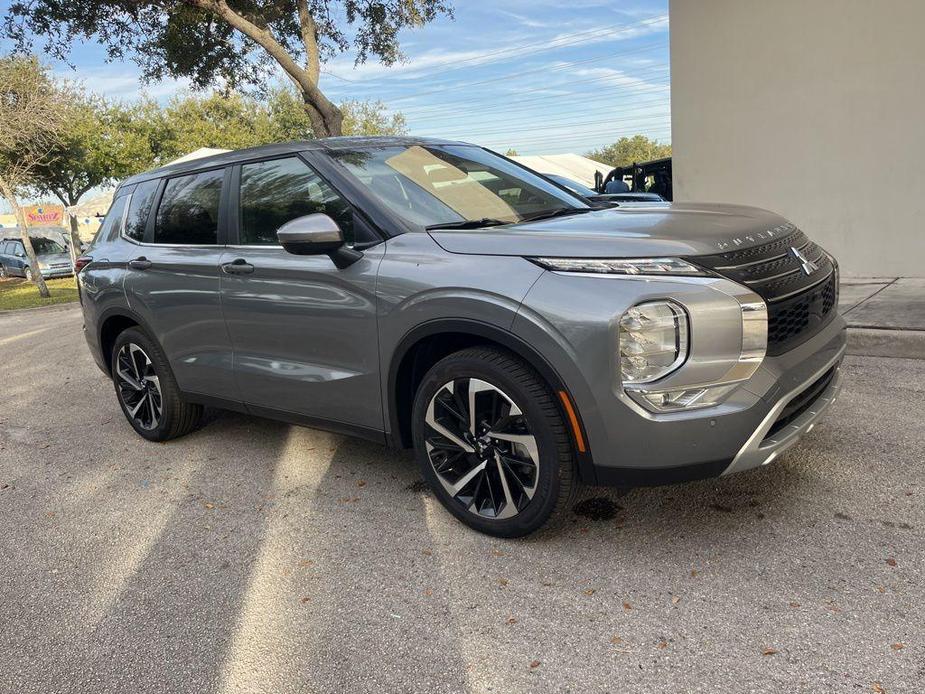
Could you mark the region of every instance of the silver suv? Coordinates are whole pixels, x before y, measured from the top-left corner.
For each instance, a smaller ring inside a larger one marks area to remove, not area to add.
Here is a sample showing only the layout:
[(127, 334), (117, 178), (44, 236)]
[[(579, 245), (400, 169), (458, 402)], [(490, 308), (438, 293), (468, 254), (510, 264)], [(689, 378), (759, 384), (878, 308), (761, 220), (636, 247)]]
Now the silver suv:
[(846, 334), (837, 310), (838, 271), (834, 259), (790, 223), (771, 212), (740, 206), (685, 204), (597, 208), (575, 193), (493, 152), (463, 143), (414, 138), (338, 138), (267, 146), (178, 164), (134, 177), (121, 185), (91, 250), (77, 262), (87, 341), (133, 429), (151, 441), (172, 439), (194, 430), (206, 405), (354, 435), (416, 452), (423, 475), (447, 510), (476, 530), (500, 536), (521, 536), (564, 514), (578, 485), (650, 485), (727, 474), (768, 464), (809, 429), (837, 395)]

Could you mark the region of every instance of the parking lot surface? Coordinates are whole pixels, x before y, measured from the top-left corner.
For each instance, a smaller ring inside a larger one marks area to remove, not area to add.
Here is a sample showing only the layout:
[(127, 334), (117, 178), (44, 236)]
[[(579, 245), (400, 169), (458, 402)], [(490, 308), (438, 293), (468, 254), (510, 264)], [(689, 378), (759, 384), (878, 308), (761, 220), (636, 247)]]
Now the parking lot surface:
[(78, 308), (0, 316), (0, 691), (7, 692), (802, 692), (922, 692), (925, 672), (925, 360), (848, 357), (844, 394), (808, 438), (769, 467), (724, 479), (618, 494), (612, 490), (590, 490), (565, 527), (513, 542), (481, 536), (454, 521), (423, 487), (413, 459), (371, 444), (237, 414), (212, 413), (201, 431), (167, 444), (148, 443), (134, 434), (120, 413), (110, 384), (93, 363), (83, 340)]

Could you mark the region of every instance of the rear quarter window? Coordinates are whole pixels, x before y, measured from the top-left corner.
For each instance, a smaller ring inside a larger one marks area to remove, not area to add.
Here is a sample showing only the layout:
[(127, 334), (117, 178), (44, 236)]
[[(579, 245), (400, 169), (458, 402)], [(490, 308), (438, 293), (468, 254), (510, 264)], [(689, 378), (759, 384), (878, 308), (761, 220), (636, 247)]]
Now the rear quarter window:
[(124, 233), (126, 237), (139, 242), (143, 239), (152, 205), (160, 183), (160, 178), (138, 184), (132, 194), (127, 213), (124, 228)]
[(129, 195), (123, 195), (114, 199), (93, 241), (93, 245), (111, 240), (117, 236), (120, 230), (128, 196)]

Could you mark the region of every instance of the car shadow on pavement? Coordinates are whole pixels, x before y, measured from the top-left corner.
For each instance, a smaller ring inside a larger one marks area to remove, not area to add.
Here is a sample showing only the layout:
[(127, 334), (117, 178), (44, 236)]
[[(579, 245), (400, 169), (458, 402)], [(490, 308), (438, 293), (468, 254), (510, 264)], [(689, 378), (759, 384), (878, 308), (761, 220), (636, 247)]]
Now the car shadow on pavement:
[[(87, 577), (85, 600), (101, 608), (98, 618), (77, 627), (55, 653), (56, 663), (49, 662), (44, 669), (49, 692), (66, 682), (75, 691), (91, 691), (103, 681), (110, 691), (211, 691), (222, 680), (221, 664), (235, 633), (247, 593), (251, 567), (264, 541), (267, 525), (267, 504), (281, 449), (286, 440), (287, 426), (228, 414), (216, 418), (207, 429), (168, 444), (138, 443), (151, 457), (150, 487), (173, 485), (180, 488), (172, 498), (165, 499), (166, 509), (151, 508), (151, 533), (136, 527), (133, 536), (119, 538), (119, 551), (97, 559), (108, 561)], [(203, 462), (185, 477), (159, 479), (159, 471), (182, 465), (183, 459), (201, 455)], [(104, 588), (111, 593), (100, 602), (94, 595)]]

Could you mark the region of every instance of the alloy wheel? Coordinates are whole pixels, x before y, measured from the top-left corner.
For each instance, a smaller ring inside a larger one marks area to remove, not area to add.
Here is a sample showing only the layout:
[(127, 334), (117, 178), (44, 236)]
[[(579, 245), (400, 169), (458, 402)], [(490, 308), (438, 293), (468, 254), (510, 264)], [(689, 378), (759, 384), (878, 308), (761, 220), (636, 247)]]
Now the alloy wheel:
[(502, 390), (486, 381), (475, 378), (459, 378), (444, 384), (430, 400), (425, 417), (426, 427), (425, 446), (429, 460), (440, 483), (453, 500), (475, 515), (495, 519), (505, 519), (516, 515), (527, 506), (535, 493), (539, 477), (539, 457), (536, 439), (523, 412)]
[(121, 347), (116, 360), (116, 378), (120, 398), (129, 417), (143, 430), (153, 430), (159, 425), (163, 409), (163, 399), (160, 383), (151, 360), (141, 347), (134, 343), (127, 343)]

